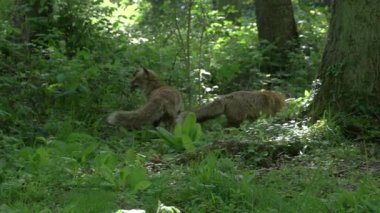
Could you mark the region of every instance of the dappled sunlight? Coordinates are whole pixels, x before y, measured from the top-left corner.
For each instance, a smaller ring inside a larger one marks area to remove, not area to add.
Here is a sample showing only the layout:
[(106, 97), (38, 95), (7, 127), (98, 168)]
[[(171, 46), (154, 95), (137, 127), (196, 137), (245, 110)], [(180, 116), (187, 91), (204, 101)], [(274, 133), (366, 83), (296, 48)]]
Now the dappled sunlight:
[(136, 2), (128, 3), (127, 1), (123, 1), (115, 3), (113, 1), (109, 0), (104, 0), (101, 4), (102, 7), (112, 8), (112, 12), (108, 15), (108, 20), (117, 27), (118, 30), (125, 31), (126, 26), (131, 26), (135, 24), (137, 24), (136, 18), (139, 14), (138, 10), (139, 4), (140, 3)]

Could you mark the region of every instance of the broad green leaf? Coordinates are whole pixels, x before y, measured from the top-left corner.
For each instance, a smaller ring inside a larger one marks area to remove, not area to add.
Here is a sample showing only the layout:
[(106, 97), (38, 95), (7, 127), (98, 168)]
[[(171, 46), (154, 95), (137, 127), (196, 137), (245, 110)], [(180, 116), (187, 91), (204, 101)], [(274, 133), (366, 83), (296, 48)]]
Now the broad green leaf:
[(191, 139), (188, 135), (183, 135), (182, 138), (182, 144), (186, 151), (192, 153), (195, 151), (195, 148)]
[(95, 166), (98, 168), (100, 168), (104, 166), (110, 168), (112, 170), (116, 167), (117, 163), (117, 159), (115, 154), (111, 152), (103, 152), (96, 156), (95, 161)]
[(133, 189), (142, 181), (147, 180), (146, 171), (146, 169), (142, 167), (137, 167), (133, 168), (130, 168), (128, 177), (127, 178), (127, 184), (133, 188)]
[(121, 169), (119, 175), (119, 185), (123, 186), (127, 185), (128, 181), (128, 177), (130, 174), (130, 172), (128, 168), (126, 167), (125, 167)]
[(165, 139), (163, 140), (176, 148), (180, 148), (180, 138), (178, 137), (176, 137), (165, 129), (160, 127), (157, 127), (157, 132), (162, 139)]
[(191, 112), (189, 113), (188, 113), (182, 125), (183, 127), (183, 131), (182, 129), (183, 134), (185, 134), (189, 135), (189, 134), (191, 130), (194, 126), (196, 123), (196, 118), (195, 113)]
[(199, 141), (202, 136), (202, 129), (200, 124), (196, 124), (195, 130), (196, 128), (195, 134), (192, 139), (194, 140), (192, 141)]
[(183, 129), (181, 124), (177, 124), (175, 127), (174, 131), (174, 135), (178, 137), (181, 137), (182, 133), (183, 130), (181, 129)]
[(134, 191), (137, 191), (144, 190), (149, 187), (152, 183), (151, 182), (147, 180), (145, 180), (138, 182), (134, 187)]

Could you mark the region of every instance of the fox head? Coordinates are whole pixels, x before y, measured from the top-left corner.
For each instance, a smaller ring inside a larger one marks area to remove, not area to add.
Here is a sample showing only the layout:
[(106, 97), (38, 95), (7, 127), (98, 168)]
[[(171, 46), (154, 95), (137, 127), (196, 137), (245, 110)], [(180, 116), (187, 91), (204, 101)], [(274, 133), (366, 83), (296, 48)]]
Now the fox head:
[(130, 82), (130, 86), (131, 90), (135, 90), (135, 89), (140, 87), (141, 88), (145, 83), (147, 76), (149, 76), (149, 71), (145, 68), (140, 68), (135, 74), (133, 78), (132, 78)]
[(136, 88), (140, 88), (143, 92), (147, 93), (156, 88), (162, 85), (162, 83), (158, 75), (152, 71), (149, 70), (143, 67), (139, 69), (130, 82), (130, 84), (131, 90), (135, 90)]

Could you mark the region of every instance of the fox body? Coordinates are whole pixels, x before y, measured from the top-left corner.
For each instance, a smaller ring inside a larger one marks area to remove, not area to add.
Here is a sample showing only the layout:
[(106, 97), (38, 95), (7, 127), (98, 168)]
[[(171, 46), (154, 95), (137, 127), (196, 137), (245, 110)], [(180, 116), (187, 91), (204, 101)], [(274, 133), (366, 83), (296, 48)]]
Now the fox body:
[(141, 68), (132, 79), (130, 83), (132, 89), (138, 88), (141, 89), (146, 99), (145, 105), (138, 109), (133, 111), (116, 111), (110, 114), (107, 118), (107, 122), (111, 124), (124, 126), (129, 129), (137, 129), (143, 126), (152, 125), (157, 126), (161, 121), (164, 122), (166, 128), (171, 128), (180, 112), (182, 104), (180, 92), (176, 89), (167, 85), (165, 82), (161, 81), (158, 75), (152, 71), (142, 68)]
[[(214, 101), (201, 107), (195, 111), (196, 117), (198, 122), (202, 122), (216, 117), (223, 114), (227, 117), (227, 127), (237, 127), (246, 119), (256, 120), (261, 114), (271, 115), (275, 114), (281, 110), (285, 104), (285, 96), (280, 93), (272, 91), (238, 91), (227, 94), (220, 97)], [(186, 115), (181, 114), (181, 118)]]

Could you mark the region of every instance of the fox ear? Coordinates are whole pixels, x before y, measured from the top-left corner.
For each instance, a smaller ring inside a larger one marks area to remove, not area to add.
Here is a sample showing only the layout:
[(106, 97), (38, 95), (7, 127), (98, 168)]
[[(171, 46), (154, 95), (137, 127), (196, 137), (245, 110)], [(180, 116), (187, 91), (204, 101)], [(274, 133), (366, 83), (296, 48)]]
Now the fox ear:
[(142, 67), (142, 68), (144, 72), (144, 74), (149, 75), (151, 73), (148, 71), (149, 70), (144, 67)]

